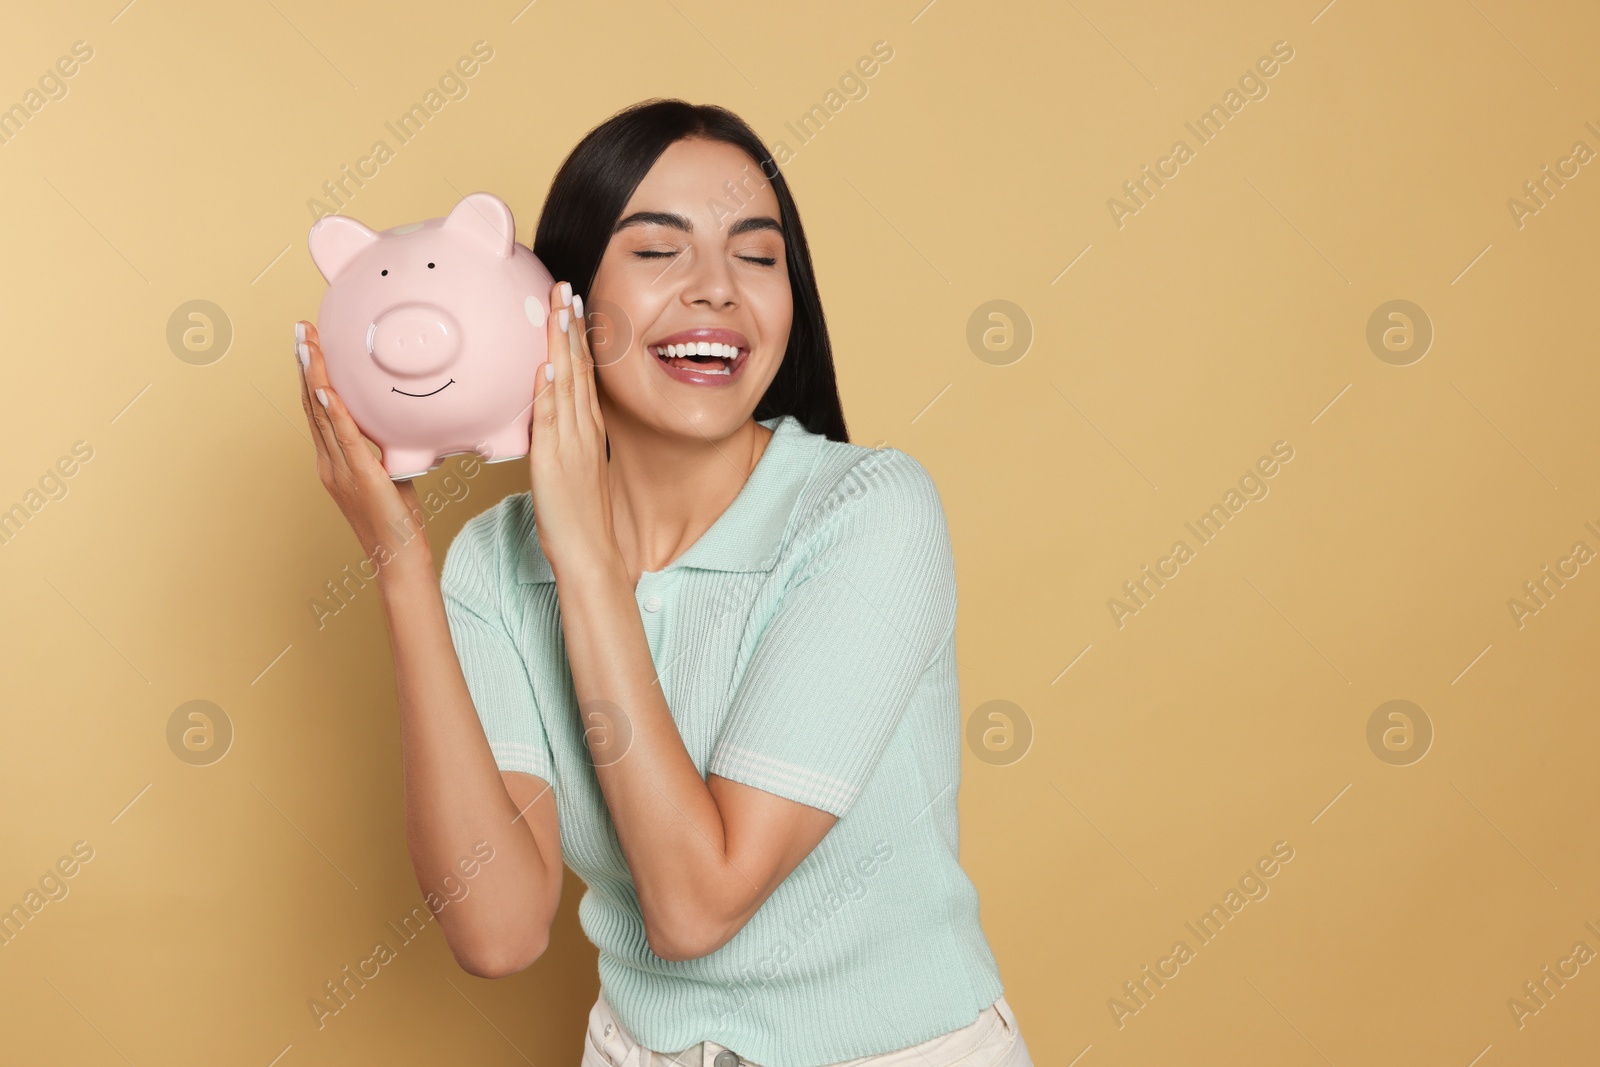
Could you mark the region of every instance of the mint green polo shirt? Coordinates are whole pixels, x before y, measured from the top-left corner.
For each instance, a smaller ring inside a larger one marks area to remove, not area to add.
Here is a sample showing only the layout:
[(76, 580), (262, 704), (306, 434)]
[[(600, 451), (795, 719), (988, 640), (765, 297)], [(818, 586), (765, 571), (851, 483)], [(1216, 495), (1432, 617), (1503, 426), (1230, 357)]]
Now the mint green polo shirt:
[(962, 738), (955, 648), (956, 593), (952, 551), (942, 501), (928, 472), (907, 453), (831, 441), (788, 415), (761, 421), (775, 433), (735, 500), (698, 541), (669, 566), (640, 575), (635, 597), (666, 701), (695, 767), (832, 813), (839, 821), (730, 941), (706, 957), (664, 961), (648, 947), (637, 895), (584, 741), (560, 624), (557, 587), (539, 545), (529, 493), (513, 494), (467, 522), (447, 552), (441, 581), (452, 638), (476, 709), (499, 768), (539, 776), (555, 789), (564, 861), (586, 882), (579, 922), (598, 949), (602, 992), (625, 1027), (648, 1048), (669, 1054), (710, 1039), (765, 1067), (813, 1067), (904, 1048), (968, 1025), (1003, 992), (997, 964), (980, 926), (978, 894), (959, 863), (957, 802)]

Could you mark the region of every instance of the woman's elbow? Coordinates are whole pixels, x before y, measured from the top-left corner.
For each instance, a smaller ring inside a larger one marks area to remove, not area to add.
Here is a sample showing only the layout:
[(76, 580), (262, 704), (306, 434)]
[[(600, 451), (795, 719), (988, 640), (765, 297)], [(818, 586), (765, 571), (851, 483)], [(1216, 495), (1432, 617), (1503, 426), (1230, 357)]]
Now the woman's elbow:
[(679, 937), (668, 938), (658, 931), (647, 931), (646, 940), (653, 954), (663, 960), (671, 962), (682, 962), (699, 958), (704, 955), (708, 954), (708, 950), (702, 950), (696, 941)]
[(729, 929), (722, 924), (714, 923), (698, 917), (685, 919), (671, 924), (646, 924), (646, 939), (652, 952), (660, 958), (672, 962), (681, 962), (700, 958), (711, 954), (721, 948), (737, 932), (737, 928)]
[(543, 955), (548, 946), (548, 937), (536, 939), (528, 938), (517, 940), (487, 938), (472, 944), (459, 944), (452, 940), (449, 945), (458, 964), (465, 972), (481, 978), (503, 978), (527, 969)]

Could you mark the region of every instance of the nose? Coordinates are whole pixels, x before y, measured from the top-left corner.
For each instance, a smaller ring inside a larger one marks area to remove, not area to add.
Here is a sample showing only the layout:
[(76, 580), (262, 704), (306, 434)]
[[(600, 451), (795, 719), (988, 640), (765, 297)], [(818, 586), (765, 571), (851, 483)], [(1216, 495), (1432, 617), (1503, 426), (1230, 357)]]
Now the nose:
[(368, 351), (378, 365), (390, 373), (403, 376), (419, 376), (442, 371), (455, 361), (460, 351), (461, 330), (453, 317), (441, 308), (427, 304), (401, 304), (382, 313), (369, 326), (367, 337)]
[(686, 304), (693, 305), (703, 303), (716, 310), (727, 310), (739, 303), (731, 269), (721, 256), (703, 255), (697, 247), (690, 255), (687, 269), (690, 273), (682, 286), (681, 298)]

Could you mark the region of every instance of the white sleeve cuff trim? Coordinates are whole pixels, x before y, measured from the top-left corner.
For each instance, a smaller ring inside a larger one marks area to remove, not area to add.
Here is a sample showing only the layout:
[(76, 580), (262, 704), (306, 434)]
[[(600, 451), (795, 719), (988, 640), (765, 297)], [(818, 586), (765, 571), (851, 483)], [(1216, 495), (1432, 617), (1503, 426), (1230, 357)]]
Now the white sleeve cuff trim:
[(545, 779), (548, 783), (551, 779), (551, 769), (548, 756), (542, 749), (527, 743), (512, 741), (491, 741), (490, 746), (498, 768), (505, 771), (513, 771), (531, 774)]
[(756, 782), (764, 782), (787, 790), (804, 798), (803, 802), (820, 807), (837, 815), (848, 809), (859, 795), (859, 788), (841, 780), (731, 744), (722, 744), (717, 749), (709, 771), (737, 781), (746, 775)]

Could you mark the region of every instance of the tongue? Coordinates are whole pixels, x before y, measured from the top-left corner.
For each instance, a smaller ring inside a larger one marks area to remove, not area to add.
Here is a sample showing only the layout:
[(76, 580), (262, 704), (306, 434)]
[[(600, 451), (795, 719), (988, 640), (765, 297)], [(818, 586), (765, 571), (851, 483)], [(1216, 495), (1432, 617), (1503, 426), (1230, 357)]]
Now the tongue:
[(673, 366), (684, 369), (714, 369), (727, 366), (727, 361), (721, 357), (712, 357), (708, 356), (697, 359), (686, 357), (673, 357), (665, 361)]

